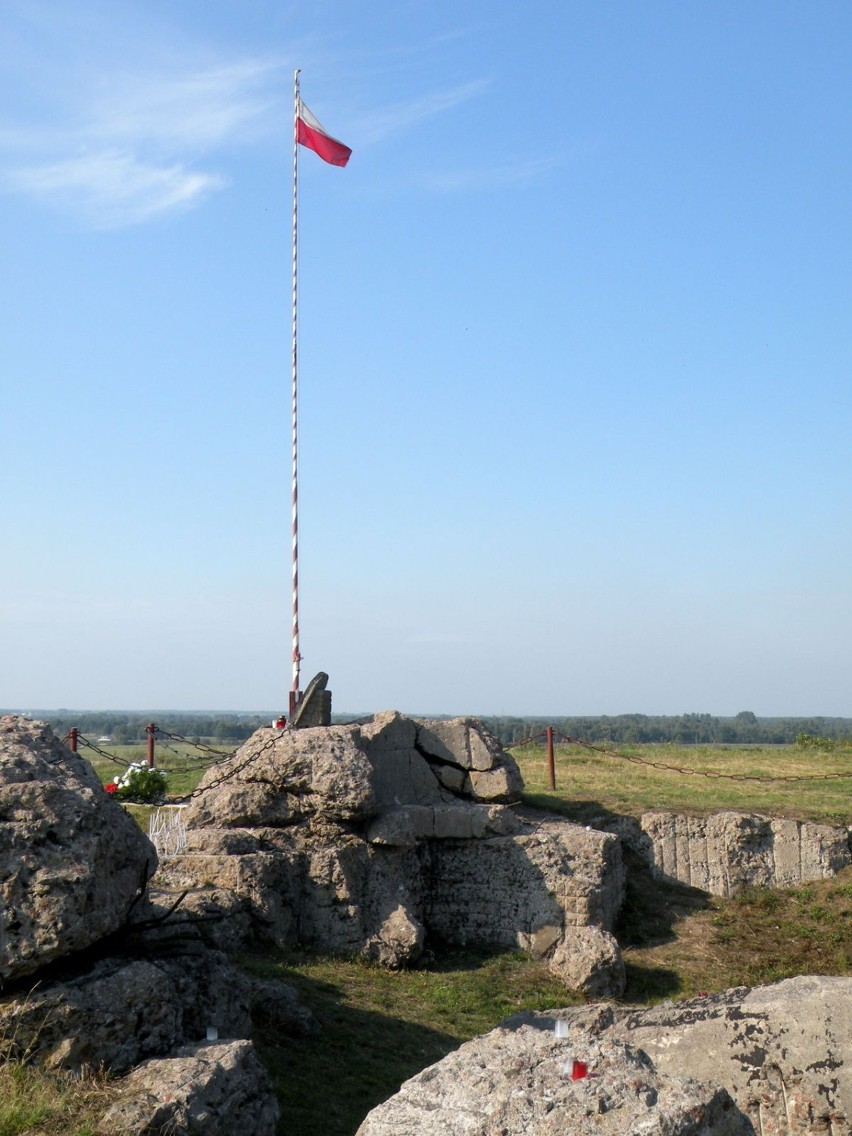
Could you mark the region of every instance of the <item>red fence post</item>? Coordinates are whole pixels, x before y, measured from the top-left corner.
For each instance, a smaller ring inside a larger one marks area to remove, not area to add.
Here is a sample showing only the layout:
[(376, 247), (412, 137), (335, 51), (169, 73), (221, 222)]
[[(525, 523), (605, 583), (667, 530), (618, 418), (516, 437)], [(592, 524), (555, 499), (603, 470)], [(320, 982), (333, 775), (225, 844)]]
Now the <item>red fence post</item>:
[(69, 747), (73, 753), (77, 753), (78, 749), (78, 739), (79, 731), (77, 727), (72, 727), (69, 729), (68, 740)]
[(146, 727), (147, 737), (147, 763), (149, 769), (153, 769), (155, 765), (154, 753), (156, 725), (150, 722)]
[(556, 789), (555, 768), (554, 743), (554, 730), (552, 726), (547, 726), (546, 729), (549, 787), (552, 791)]

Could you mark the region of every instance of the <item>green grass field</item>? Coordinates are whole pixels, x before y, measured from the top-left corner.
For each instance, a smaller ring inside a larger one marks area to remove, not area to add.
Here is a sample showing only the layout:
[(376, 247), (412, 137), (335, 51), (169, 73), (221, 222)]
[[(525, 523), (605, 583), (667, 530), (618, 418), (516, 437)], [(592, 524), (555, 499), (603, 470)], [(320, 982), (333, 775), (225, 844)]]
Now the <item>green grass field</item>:
[[(584, 824), (597, 815), (608, 812), (634, 816), (656, 809), (688, 813), (735, 809), (837, 824), (849, 823), (852, 794), (852, 747), (845, 747), (826, 753), (789, 746), (759, 746), (737, 747), (656, 745), (608, 747), (605, 752), (567, 745), (555, 746), (555, 791), (550, 790), (546, 750), (541, 744), (512, 750), (525, 781), (525, 795), (529, 803), (559, 812)], [(665, 766), (695, 771), (688, 774)]]
[(455, 951), (426, 958), (417, 969), (390, 973), (366, 962), (295, 954), (253, 955), (242, 961), (251, 972), (280, 979), (295, 987), (322, 1024), (322, 1033), (308, 1038), (288, 1038), (261, 1017), (257, 1020), (255, 1042), (272, 1077), (282, 1110), (281, 1133), (297, 1133), (301, 1136), (341, 1136), (353, 1133), (367, 1112), (394, 1092), (403, 1081), (513, 1013), (526, 1009), (543, 1009), (571, 1002), (563, 987), (548, 974), (544, 966), (516, 953), (490, 954)]

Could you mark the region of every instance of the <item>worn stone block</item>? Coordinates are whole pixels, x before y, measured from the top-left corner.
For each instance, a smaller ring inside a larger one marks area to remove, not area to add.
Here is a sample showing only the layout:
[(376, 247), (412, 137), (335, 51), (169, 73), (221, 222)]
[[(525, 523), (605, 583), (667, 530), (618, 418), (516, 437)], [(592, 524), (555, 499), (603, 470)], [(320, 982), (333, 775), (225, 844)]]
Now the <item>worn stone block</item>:
[(437, 839), (470, 839), (483, 836), (485, 832), (486, 817), (469, 806), (438, 806), (433, 809), (433, 836)]
[(486, 771), (471, 770), (468, 776), (471, 792), (476, 798), (485, 801), (508, 802), (519, 801), (524, 782), (514, 775), (514, 771), (508, 766), (502, 766)]
[(433, 809), (427, 806), (411, 805), (409, 806), (398, 806), (384, 810), (371, 822), (366, 832), (366, 840), (372, 844), (380, 844), (404, 847), (414, 847), (417, 841), (432, 835), (433, 829)]
[(90, 763), (60, 742), (46, 724), (8, 715), (0, 719), (0, 981), (34, 973), (48, 963), (84, 949), (121, 927), (158, 861), (152, 844), (120, 805), (105, 792)]
[[(590, 1036), (577, 1030), (563, 1038), (529, 1025), (512, 1029), (500, 1028), (470, 1042), (404, 1083), (394, 1096), (370, 1112), (355, 1136), (562, 1136), (725, 1136), (746, 1136), (747, 1130), (728, 1093), (713, 1082), (700, 1082), (661, 1073), (638, 1047)], [(585, 1072), (574, 1078), (576, 1058), (582, 1057)]]
[(745, 886), (791, 886), (811, 880), (829, 877), (852, 862), (848, 834), (845, 828), (813, 824), (732, 811), (697, 817), (656, 812), (645, 814), (640, 821), (645, 841), (630, 838), (631, 846), (651, 862), (657, 874), (720, 896), (729, 896)]
[[(257, 922), (259, 936), (283, 942), (286, 935), (327, 950), (363, 952), (383, 961), (419, 949), (421, 928), (457, 944), (555, 949), (554, 932), (598, 922), (608, 930), (622, 901), (624, 876), (617, 838), (557, 820), (529, 824), (503, 802), (521, 790), (516, 764), (470, 719), (420, 724), (391, 711), (353, 726), (279, 733), (261, 730), (234, 758), (235, 774), (210, 790), (208, 801), (187, 811), (187, 851), (166, 869), (172, 879), (182, 863), (197, 883), (231, 882)], [(466, 777), (465, 795), (450, 792), (441, 779), (449, 772)], [(247, 861), (244, 870), (228, 863), (229, 859)], [(263, 899), (260, 879), (268, 885)]]
[(201, 1042), (181, 1048), (167, 1058), (149, 1060), (133, 1071), (121, 1084), (118, 1099), (107, 1112), (97, 1128), (97, 1136), (128, 1136), (132, 1133), (181, 1133), (185, 1136), (232, 1136), (235, 1131), (249, 1132), (254, 1136), (274, 1136), (279, 1110), (268, 1077), (249, 1040), (216, 1043)]

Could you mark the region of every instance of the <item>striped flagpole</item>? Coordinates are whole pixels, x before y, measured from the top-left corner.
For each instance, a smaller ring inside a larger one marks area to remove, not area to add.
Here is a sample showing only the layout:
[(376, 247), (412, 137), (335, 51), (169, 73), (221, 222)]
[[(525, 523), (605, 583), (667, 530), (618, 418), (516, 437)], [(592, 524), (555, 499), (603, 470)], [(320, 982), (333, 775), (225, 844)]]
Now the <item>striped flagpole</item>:
[(294, 76), (294, 124), (292, 250), (292, 501), (292, 682), (289, 701), (289, 707), (291, 716), (299, 698), (300, 664), (298, 605), (298, 518), (297, 441), (297, 318), (298, 246), (298, 123), (300, 107), (299, 72), (296, 68)]

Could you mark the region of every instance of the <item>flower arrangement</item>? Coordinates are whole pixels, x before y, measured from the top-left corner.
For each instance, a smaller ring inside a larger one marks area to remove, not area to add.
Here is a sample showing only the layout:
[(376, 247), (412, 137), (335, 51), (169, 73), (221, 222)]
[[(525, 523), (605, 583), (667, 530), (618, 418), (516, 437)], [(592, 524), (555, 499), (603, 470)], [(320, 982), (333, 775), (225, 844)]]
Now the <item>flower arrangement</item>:
[(163, 771), (149, 768), (144, 761), (130, 764), (123, 774), (105, 785), (106, 792), (122, 800), (130, 800), (146, 802), (156, 801), (165, 794), (167, 774)]

